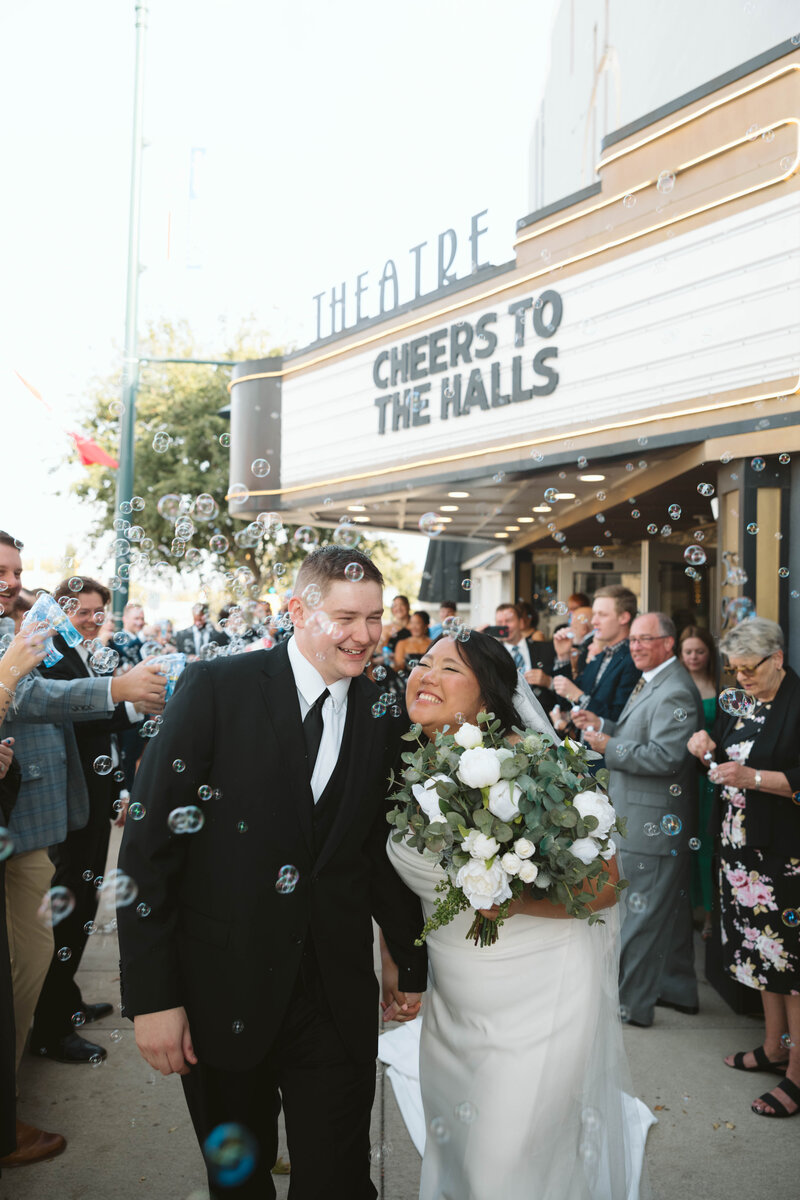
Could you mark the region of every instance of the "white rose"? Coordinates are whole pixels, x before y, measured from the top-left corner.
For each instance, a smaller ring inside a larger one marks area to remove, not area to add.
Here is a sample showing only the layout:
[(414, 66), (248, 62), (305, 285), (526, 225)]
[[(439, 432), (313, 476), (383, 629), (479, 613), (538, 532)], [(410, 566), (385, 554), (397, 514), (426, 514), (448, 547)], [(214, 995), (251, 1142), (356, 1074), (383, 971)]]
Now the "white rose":
[(525, 883), (533, 883), (536, 879), (539, 873), (539, 869), (537, 865), (530, 861), (523, 862), (519, 871), (519, 878)]
[(510, 821), (519, 815), (519, 801), (522, 795), (522, 791), (517, 784), (509, 780), (500, 780), (489, 789), (488, 802), (489, 811), (501, 821)]
[(523, 863), (521, 859), (513, 852), (507, 852), (502, 857), (500, 862), (504, 870), (510, 875), (515, 875), (519, 873)]
[(611, 860), (615, 855), (617, 851), (617, 847), (613, 838), (609, 839), (607, 848), (601, 852), (601, 857), (606, 861)]
[(457, 773), (459, 778), (465, 785), (476, 788), (490, 787), (500, 779), (500, 763), (495, 751), (481, 747), (467, 750), (460, 757)]
[(483, 745), (482, 734), (478, 726), (465, 722), (460, 727), (454, 735), (455, 742), (466, 749), (473, 749)]
[(439, 773), (428, 779), (424, 784), (415, 784), (412, 788), (412, 793), (423, 812), (430, 822), (444, 820), (439, 803), (439, 798), (436, 788), (437, 781), (449, 782), (447, 775)]
[(459, 869), (456, 878), (456, 885), (462, 889), (472, 907), (476, 909), (489, 908), (510, 898), (512, 894), (508, 881), (509, 876), (497, 861), (490, 868), (483, 862), (474, 859)]
[(514, 853), (521, 859), (528, 859), (534, 854), (535, 848), (534, 844), (525, 838), (518, 838), (514, 844)]
[(603, 838), (607, 836), (614, 822), (616, 814), (607, 797), (598, 791), (586, 791), (574, 796), (573, 805), (582, 818), (593, 816), (597, 818), (598, 825), (592, 832), (594, 837)]
[(500, 846), (496, 839), (485, 835), (477, 829), (472, 829), (462, 843), (463, 849), (470, 854), (472, 858), (482, 860), (492, 858), (498, 853)]
[(597, 843), (590, 837), (575, 840), (569, 847), (569, 851), (585, 865), (591, 864), (598, 857), (599, 849)]

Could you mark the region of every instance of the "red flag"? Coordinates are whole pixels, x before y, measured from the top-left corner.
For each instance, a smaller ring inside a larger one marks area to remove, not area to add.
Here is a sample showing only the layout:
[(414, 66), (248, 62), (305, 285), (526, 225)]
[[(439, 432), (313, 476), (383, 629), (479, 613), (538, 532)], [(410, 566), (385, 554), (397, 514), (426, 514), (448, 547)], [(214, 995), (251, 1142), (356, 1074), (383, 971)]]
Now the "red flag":
[(71, 431), (69, 435), (73, 440), (83, 465), (97, 464), (113, 468), (119, 468), (118, 461), (105, 452), (97, 443), (85, 436)]

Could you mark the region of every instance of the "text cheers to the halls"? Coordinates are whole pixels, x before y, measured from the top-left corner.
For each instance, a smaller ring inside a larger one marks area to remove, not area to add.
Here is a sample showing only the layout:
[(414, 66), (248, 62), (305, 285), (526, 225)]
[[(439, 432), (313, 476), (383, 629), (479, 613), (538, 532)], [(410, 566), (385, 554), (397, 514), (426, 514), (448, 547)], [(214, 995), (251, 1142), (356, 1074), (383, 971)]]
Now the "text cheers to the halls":
[[(373, 401), (378, 411), (378, 434), (383, 434), (431, 424), (432, 416), (443, 421), (466, 416), (476, 410), (489, 410), (553, 394), (560, 378), (552, 363), (558, 356), (557, 346), (548, 345), (536, 348), (536, 339), (552, 339), (562, 322), (563, 298), (553, 289), (540, 294), (511, 302), (505, 312), (485, 312), (473, 322), (463, 319), (381, 351), (374, 360), (372, 370), (374, 384), (381, 392)], [(511, 345), (521, 353), (504, 354)]]

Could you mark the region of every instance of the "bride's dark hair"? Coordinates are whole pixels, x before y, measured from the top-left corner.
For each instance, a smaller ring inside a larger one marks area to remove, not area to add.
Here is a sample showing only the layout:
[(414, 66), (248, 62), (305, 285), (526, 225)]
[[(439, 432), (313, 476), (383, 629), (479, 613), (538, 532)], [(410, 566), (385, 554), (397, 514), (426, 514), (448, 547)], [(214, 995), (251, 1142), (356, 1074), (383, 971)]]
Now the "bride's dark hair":
[[(471, 629), (467, 640), (452, 639), (458, 654), (474, 673), (487, 712), (492, 712), (501, 723), (502, 730), (506, 732), (521, 722), (513, 706), (513, 696), (517, 683), (517, 671), (507, 650), (493, 638), (486, 634)], [(432, 645), (450, 635), (443, 634), (433, 640)]]

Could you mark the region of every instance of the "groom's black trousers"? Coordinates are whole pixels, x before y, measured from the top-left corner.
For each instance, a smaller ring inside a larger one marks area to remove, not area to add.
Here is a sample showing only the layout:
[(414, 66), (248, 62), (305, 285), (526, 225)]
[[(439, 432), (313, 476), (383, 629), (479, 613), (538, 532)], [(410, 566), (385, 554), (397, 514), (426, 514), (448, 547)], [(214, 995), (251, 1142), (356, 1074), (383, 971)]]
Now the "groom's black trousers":
[(209, 1175), (210, 1193), (224, 1200), (274, 1200), (276, 1193), (270, 1172), (278, 1153), (278, 1116), (283, 1105), (291, 1169), (289, 1200), (328, 1200), (340, 1196), (352, 1200), (373, 1200), (378, 1194), (370, 1179), (369, 1128), (376, 1079), (375, 1060), (354, 1062), (344, 1050), (324, 998), (312, 949), (306, 952), (285, 1019), (265, 1060), (247, 1071), (229, 1071), (197, 1063), (182, 1080), (191, 1118), (201, 1146), (211, 1130), (221, 1123), (236, 1122), (248, 1129), (259, 1143), (259, 1158), (253, 1174), (239, 1187), (216, 1188)]

